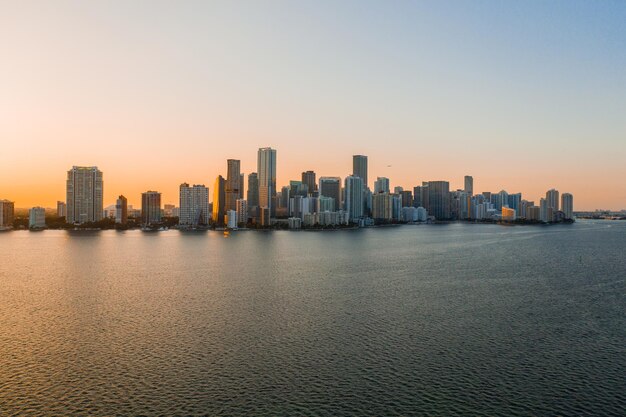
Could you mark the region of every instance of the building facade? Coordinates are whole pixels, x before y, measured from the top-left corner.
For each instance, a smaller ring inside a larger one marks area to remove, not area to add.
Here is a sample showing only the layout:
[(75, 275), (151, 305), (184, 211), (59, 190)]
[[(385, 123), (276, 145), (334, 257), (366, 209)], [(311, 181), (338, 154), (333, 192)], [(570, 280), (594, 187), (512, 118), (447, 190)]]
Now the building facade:
[(103, 219), (103, 173), (96, 167), (85, 167), (75, 166), (67, 172), (66, 191), (66, 203), (67, 211), (66, 222), (82, 224), (88, 222), (96, 222)]
[(41, 229), (46, 227), (45, 218), (45, 209), (42, 207), (34, 207), (29, 210), (29, 229)]
[(115, 215), (116, 223), (121, 224), (126, 224), (128, 220), (128, 205), (127, 198), (121, 194), (116, 201), (116, 208)]
[(259, 203), (259, 207), (265, 207), (269, 209), (270, 215), (271, 217), (275, 216), (276, 184), (276, 150), (269, 147), (258, 149), (257, 168), (259, 185), (258, 189)]
[(209, 210), (209, 188), (202, 185), (195, 185), (191, 186), (187, 183), (182, 183), (179, 188), (179, 225), (187, 227), (191, 227), (204, 226), (208, 225), (211, 217)]
[(143, 193), (142, 194), (142, 223), (145, 225), (149, 225), (156, 224), (161, 222), (161, 193), (156, 191), (148, 191)]

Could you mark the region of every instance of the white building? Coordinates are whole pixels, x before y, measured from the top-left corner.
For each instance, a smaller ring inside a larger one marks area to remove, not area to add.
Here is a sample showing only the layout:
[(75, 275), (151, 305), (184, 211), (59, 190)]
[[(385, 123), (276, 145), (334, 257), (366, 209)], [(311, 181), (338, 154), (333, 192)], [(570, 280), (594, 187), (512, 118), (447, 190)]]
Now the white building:
[(188, 183), (182, 183), (180, 187), (179, 225), (185, 226), (196, 227), (200, 225), (208, 225), (211, 214), (209, 210), (209, 189), (203, 185), (194, 185), (190, 187)]
[(34, 229), (38, 229), (45, 228), (46, 225), (45, 220), (45, 209), (41, 207), (34, 207), (29, 210), (29, 228)]
[(96, 222), (102, 219), (103, 215), (103, 173), (96, 167), (85, 167), (75, 166), (67, 172), (66, 191), (66, 195), (67, 223), (77, 223)]
[(570, 220), (574, 218), (573, 211), (573, 195), (569, 193), (563, 193), (561, 196), (561, 209), (564, 213), (564, 217), (566, 220)]
[(428, 220), (428, 211), (423, 207), (418, 207), (417, 210), (417, 220), (421, 222), (424, 222)]
[(227, 213), (227, 228), (232, 229), (237, 229), (238, 225), (237, 216), (237, 211), (233, 210), (228, 210)]
[[(297, 217), (291, 217), (289, 218), (288, 219), (288, 225), (289, 229), (300, 229), (302, 226), (302, 219), (301, 219)], [(312, 214), (307, 214), (307, 216), (312, 216)]]

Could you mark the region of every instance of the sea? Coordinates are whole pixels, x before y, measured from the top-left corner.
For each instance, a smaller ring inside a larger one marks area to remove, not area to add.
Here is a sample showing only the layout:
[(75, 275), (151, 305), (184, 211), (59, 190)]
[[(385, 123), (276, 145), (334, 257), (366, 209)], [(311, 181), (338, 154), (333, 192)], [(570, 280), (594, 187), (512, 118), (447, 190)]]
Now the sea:
[(580, 220), (570, 225), (530, 226), (455, 223), (328, 231), (270, 231), (202, 232), (82, 231), (0, 232), (0, 415), (193, 416), (622, 416), (626, 415), (626, 221)]

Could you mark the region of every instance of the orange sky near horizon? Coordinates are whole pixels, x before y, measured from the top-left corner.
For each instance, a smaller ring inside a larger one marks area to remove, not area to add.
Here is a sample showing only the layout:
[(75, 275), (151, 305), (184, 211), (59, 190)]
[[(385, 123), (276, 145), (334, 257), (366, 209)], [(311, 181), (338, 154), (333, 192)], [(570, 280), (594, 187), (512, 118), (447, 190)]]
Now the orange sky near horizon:
[(626, 30), (626, 6), (619, 4), (518, 3), (412, 2), (389, 5), (382, 2), (188, 2), (183, 5), (167, 2), (31, 2), (27, 0), (6, 4), (0, 16), (0, 35), (5, 41), (0, 51), (0, 198), (14, 201), (19, 209), (35, 206), (56, 207), (56, 201), (65, 199), (66, 172), (74, 165), (98, 166), (104, 173), (105, 207), (122, 194), (137, 208), (143, 191), (152, 190), (163, 192), (162, 202), (178, 204), (178, 188), (181, 182), (206, 184), (212, 193), (216, 175), (225, 175), (227, 158), (242, 159), (242, 173), (256, 172), (257, 148), (268, 146), (277, 149), (278, 187), (300, 179), (301, 171), (314, 170), (318, 177), (350, 175), (353, 154), (369, 155), (369, 187), (378, 175), (390, 178), (391, 186), (411, 187), (430, 180), (449, 180), (453, 189), (462, 188), (464, 175), (473, 175), (476, 192), (505, 190), (537, 203), (549, 188), (574, 194), (574, 210), (626, 209)]

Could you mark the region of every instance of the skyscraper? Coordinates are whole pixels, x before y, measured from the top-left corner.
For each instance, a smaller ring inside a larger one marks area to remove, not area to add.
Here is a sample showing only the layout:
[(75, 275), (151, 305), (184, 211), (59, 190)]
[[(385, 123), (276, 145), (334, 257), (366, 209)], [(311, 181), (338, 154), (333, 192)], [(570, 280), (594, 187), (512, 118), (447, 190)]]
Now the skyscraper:
[(240, 165), (240, 160), (228, 159), (227, 162), (227, 174), (225, 190), (225, 204), (224, 209), (225, 211), (232, 210), (236, 210), (236, 200), (240, 198), (240, 184), (241, 180)]
[(377, 177), (377, 178), (374, 184), (374, 193), (389, 193), (390, 191), (390, 182), (388, 178), (384, 177)]
[(127, 198), (121, 194), (116, 201), (116, 223), (121, 224), (126, 224), (128, 217), (128, 207)]
[(473, 196), (473, 177), (468, 175), (464, 177), (464, 190), (470, 197)]
[(319, 196), (329, 197), (334, 199), (334, 204), (335, 210), (339, 210), (341, 206), (342, 201), (341, 194), (341, 181), (340, 177), (320, 177), (319, 182)]
[(149, 225), (159, 223), (161, 220), (161, 193), (154, 191), (148, 191), (143, 193), (142, 194), (142, 223), (145, 225)]
[(316, 173), (313, 171), (304, 171), (306, 172), (302, 172), (302, 183), (306, 185), (308, 189), (308, 193), (313, 193), (318, 190), (317, 189), (316, 178)]
[(259, 186), (259, 207), (267, 207), (271, 217), (275, 216), (275, 208), (273, 202), (276, 197), (276, 150), (269, 147), (258, 149), (258, 156), (257, 167)]
[(248, 176), (247, 203), (249, 212), (248, 216), (253, 218), (257, 218), (257, 210), (259, 203), (259, 197), (258, 193), (259, 189), (259, 185), (258, 176), (256, 172), (252, 172)]
[(66, 198), (67, 214), (66, 219), (67, 223), (76, 223), (95, 222), (103, 219), (103, 173), (96, 167), (85, 167), (75, 166), (67, 172), (66, 191)]
[(362, 218), (364, 214), (363, 193), (364, 187), (362, 178), (357, 176), (348, 176), (345, 180), (345, 184), (344, 189), (345, 193), (345, 197), (344, 201), (345, 205), (345, 211), (348, 213), (349, 221), (353, 223), (358, 222), (358, 220)]
[(413, 196), (412, 191), (408, 190), (404, 191), (402, 191), (399, 193), (401, 197), (401, 206), (404, 207), (411, 207), (413, 204)]
[(182, 183), (179, 189), (179, 225), (190, 227), (196, 227), (200, 225), (208, 225), (211, 214), (209, 211), (209, 188), (202, 185), (194, 185), (191, 187), (186, 183)]
[(368, 188), (368, 157), (364, 155), (353, 155), (353, 176), (360, 177), (363, 181), (363, 187), (364, 189)]
[(226, 181), (220, 174), (216, 179), (214, 187), (214, 191), (212, 213), (212, 219), (215, 224), (220, 225), (224, 225), (225, 209), (225, 193)]
[(561, 196), (561, 209), (564, 214), (564, 218), (567, 220), (570, 220), (574, 218), (573, 211), (573, 195), (569, 193), (563, 193)]
[(554, 213), (555, 213), (560, 210), (559, 209), (559, 194), (558, 190), (554, 189), (551, 189), (546, 192), (546, 196), (547, 206), (548, 208), (552, 208), (553, 212)]
[(379, 221), (391, 221), (393, 217), (393, 202), (394, 196), (386, 192), (382, 192), (378, 193), (374, 193), (372, 197), (372, 217)]
[(4, 199), (6, 200), (0, 200), (0, 229), (10, 228), (13, 226), (14, 216), (14, 202)]
[(449, 181), (428, 181), (428, 199), (429, 205), (428, 210), (429, 214), (434, 216), (438, 220), (446, 220), (450, 218), (450, 202)]

